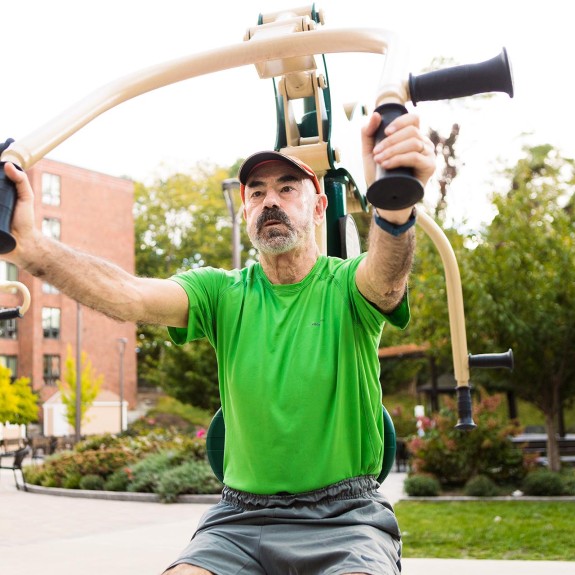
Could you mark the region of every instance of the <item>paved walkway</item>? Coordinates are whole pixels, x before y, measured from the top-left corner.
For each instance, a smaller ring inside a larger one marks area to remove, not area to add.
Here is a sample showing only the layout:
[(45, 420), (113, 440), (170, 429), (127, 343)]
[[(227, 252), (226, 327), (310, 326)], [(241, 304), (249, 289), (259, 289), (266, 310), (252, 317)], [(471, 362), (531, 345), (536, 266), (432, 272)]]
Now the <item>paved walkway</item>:
[[(192, 534), (201, 515), (210, 505), (201, 504), (169, 504), (98, 500), (52, 496), (20, 492), (15, 489), (11, 472), (0, 471), (0, 575), (28, 575), (35, 572), (44, 575), (158, 575), (184, 547)], [(575, 563), (563, 562), (483, 561), (429, 559), (404, 559), (403, 574), (408, 575), (432, 575), (450, 573), (469, 575), (533, 575), (543, 573), (554, 575), (575, 575)], [(403, 497), (403, 482), (405, 474), (392, 472), (381, 489), (393, 503)]]

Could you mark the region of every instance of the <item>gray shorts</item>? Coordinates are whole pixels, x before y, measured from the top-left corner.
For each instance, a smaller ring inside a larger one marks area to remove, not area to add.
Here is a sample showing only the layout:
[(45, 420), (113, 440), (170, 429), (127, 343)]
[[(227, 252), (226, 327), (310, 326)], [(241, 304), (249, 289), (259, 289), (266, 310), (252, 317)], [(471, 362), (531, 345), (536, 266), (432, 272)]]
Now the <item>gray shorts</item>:
[(180, 556), (169, 568), (185, 563), (201, 567), (217, 575), (339, 575), (358, 572), (370, 575), (398, 575), (401, 570), (400, 560), (401, 548), (399, 528), (391, 506), (383, 495), (377, 491), (378, 484), (374, 478), (365, 476), (346, 480), (319, 490), (300, 494), (262, 496), (238, 491), (225, 487), (220, 502), (205, 513), (192, 540)]

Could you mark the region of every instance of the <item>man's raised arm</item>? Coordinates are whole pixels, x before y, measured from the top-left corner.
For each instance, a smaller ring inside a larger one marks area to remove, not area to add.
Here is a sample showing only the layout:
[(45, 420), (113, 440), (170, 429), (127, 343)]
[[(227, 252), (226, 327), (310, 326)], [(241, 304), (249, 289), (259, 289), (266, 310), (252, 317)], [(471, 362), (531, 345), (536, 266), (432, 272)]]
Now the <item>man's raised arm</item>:
[(87, 306), (118, 320), (182, 327), (187, 326), (188, 310), (188, 298), (183, 288), (171, 280), (140, 278), (128, 273), (115, 264), (94, 256), (77, 251), (55, 240), (46, 237), (34, 226), (34, 195), (26, 175), (7, 162), (4, 173), (16, 184), (18, 198), (12, 222), (12, 232), (16, 240), (16, 248), (11, 252), (2, 256), (6, 260), (51, 284), (71, 298)]
[[(394, 310), (403, 298), (412, 264), (415, 245), (414, 225), (416, 216), (414, 206), (395, 211), (374, 208), (374, 219), (371, 226), (369, 237), (368, 254), (358, 267), (356, 281), (359, 291), (381, 310), (388, 313)], [(435, 154), (432, 143), (427, 137), (422, 135), (419, 128), (419, 118), (413, 114), (405, 114), (394, 120), (386, 129), (386, 137), (375, 146), (375, 134), (381, 122), (380, 114), (374, 113), (362, 132), (362, 144), (365, 174), (368, 186), (374, 181), (376, 164), (380, 165), (387, 170), (399, 167), (413, 167), (415, 177), (425, 186), (435, 169)]]

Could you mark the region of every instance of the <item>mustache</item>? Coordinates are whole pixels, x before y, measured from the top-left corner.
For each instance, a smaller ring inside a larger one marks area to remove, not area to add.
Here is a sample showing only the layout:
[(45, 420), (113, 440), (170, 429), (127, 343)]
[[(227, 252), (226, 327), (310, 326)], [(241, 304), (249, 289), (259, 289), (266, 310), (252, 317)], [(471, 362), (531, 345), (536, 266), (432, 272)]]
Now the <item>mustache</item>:
[(273, 220), (278, 221), (286, 225), (288, 229), (293, 230), (293, 227), (289, 218), (284, 211), (277, 207), (273, 207), (265, 210), (261, 213), (256, 222), (256, 228), (259, 233), (261, 231), (266, 222)]

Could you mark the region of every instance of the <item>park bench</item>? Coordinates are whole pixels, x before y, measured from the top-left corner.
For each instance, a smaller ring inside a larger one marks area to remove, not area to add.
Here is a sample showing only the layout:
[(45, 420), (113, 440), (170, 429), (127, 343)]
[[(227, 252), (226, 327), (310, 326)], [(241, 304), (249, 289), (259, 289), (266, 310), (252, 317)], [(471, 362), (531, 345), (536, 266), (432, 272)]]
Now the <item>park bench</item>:
[[(548, 466), (547, 449), (547, 438), (545, 434), (523, 434), (513, 438), (513, 442), (521, 447), (524, 453), (537, 455), (537, 462), (544, 466)], [(559, 454), (561, 462), (565, 464), (575, 465), (575, 435), (570, 434), (564, 437), (558, 437), (557, 440), (559, 448)]]

